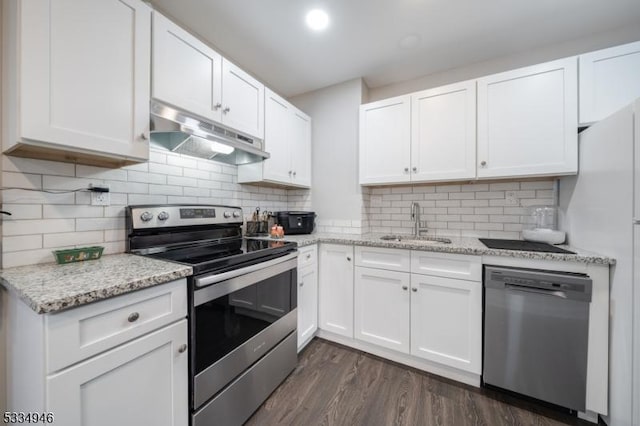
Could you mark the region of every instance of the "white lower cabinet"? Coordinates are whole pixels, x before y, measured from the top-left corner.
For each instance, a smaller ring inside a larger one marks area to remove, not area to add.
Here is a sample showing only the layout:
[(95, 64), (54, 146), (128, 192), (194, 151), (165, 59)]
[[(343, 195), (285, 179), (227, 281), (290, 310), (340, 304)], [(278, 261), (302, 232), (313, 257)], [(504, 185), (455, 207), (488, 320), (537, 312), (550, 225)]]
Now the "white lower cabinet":
[(314, 336), (318, 327), (318, 277), (317, 254), (317, 245), (306, 247), (299, 249), (298, 266), (298, 270), (297, 309), (298, 313), (297, 336), (298, 351), (304, 348)]
[[(359, 341), (393, 350), (406, 356), (405, 361), (412, 365), (423, 363), (418, 358), (480, 377), (481, 369), (482, 330), (482, 302), (481, 259), (477, 256), (369, 247), (355, 247), (356, 262), (354, 285), (354, 337)], [(438, 373), (449, 371), (439, 368)]]
[(410, 274), (406, 273), (369, 268), (355, 267), (355, 304), (354, 308), (355, 338), (384, 347), (406, 353), (409, 352), (409, 328), (410, 314), (409, 310), (410, 296), (409, 288), (410, 282)]
[(411, 274), (411, 354), (455, 368), (477, 374), (481, 374), (482, 320), (482, 283), (478, 282), (422, 275)]
[(147, 335), (69, 368), (47, 378), (47, 411), (54, 413), (56, 422), (68, 426), (90, 426), (135, 425), (178, 426), (188, 424), (188, 406), (186, 397), (188, 393), (188, 356), (184, 346), (187, 341), (187, 322), (184, 318), (179, 322)]
[(321, 244), (319, 256), (319, 328), (345, 337), (353, 338), (354, 334), (353, 324), (354, 278), (354, 251), (353, 246), (332, 244)]
[(7, 305), (7, 337), (13, 344), (7, 348), (7, 410), (19, 412), (52, 412), (56, 424), (71, 426), (137, 426), (141, 425), (184, 426), (189, 425), (188, 388), (188, 337), (186, 279), (175, 281), (59, 312), (38, 314), (15, 295), (10, 293)]

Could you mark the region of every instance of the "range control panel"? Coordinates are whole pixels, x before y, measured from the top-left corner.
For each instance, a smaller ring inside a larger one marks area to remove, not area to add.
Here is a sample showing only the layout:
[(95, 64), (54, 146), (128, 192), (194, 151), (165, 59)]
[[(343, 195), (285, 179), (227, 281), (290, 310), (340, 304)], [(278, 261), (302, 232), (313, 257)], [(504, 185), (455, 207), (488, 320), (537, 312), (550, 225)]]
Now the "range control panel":
[(127, 215), (128, 225), (135, 229), (142, 229), (199, 225), (234, 224), (242, 224), (243, 220), (242, 209), (239, 207), (216, 205), (136, 205), (138, 206), (127, 206)]

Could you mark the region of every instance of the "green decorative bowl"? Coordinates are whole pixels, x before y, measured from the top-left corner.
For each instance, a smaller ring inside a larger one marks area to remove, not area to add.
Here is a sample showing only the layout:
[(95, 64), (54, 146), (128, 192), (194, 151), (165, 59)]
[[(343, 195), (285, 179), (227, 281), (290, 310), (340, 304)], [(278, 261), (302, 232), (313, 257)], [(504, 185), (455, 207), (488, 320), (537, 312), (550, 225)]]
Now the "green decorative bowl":
[(86, 247), (71, 249), (64, 250), (60, 250), (52, 251), (55, 257), (58, 264), (64, 264), (88, 260), (95, 260), (100, 258), (103, 253), (104, 247), (100, 246), (93, 246), (91, 247)]

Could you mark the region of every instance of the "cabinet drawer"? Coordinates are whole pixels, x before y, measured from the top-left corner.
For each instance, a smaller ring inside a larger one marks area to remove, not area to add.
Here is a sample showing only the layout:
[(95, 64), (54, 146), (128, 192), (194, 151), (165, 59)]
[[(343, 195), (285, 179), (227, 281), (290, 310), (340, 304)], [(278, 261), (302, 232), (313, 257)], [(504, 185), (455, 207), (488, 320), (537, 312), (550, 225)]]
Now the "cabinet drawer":
[(310, 265), (317, 264), (317, 244), (315, 244), (310, 246), (306, 246), (298, 249), (299, 253), (298, 258), (298, 268), (300, 269), (306, 266)]
[(185, 317), (187, 312), (186, 278), (161, 285), (58, 313), (46, 316), (46, 347), (49, 361), (46, 371), (50, 373), (99, 353)]
[(417, 251), (411, 251), (411, 273), (475, 281), (481, 281), (482, 265), (480, 256), (463, 255), (444, 253), (440, 253)]
[(410, 272), (410, 262), (411, 258), (409, 250), (357, 246), (355, 249), (355, 262), (356, 266), (404, 272)]

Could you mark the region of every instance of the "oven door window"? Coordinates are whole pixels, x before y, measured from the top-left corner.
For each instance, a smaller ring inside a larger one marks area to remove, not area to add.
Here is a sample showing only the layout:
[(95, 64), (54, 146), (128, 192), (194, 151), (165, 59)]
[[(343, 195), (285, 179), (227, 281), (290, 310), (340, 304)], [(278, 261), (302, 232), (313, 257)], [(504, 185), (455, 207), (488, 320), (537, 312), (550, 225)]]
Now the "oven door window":
[(195, 374), (199, 373), (296, 308), (296, 301), (295, 268), (279, 274), (226, 295), (195, 307), (195, 339), (197, 343), (195, 357)]

